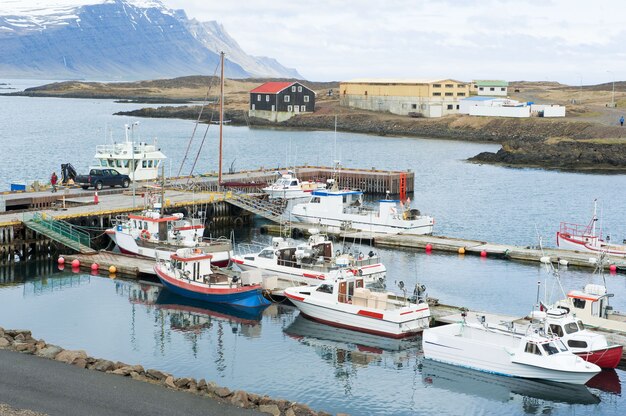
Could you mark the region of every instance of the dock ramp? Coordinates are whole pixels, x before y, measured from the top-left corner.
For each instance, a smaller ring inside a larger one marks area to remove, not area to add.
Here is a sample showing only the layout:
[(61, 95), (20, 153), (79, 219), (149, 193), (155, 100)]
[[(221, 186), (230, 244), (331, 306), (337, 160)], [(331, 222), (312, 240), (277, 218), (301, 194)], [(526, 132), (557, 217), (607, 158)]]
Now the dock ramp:
[(280, 224), (285, 222), (284, 219), (285, 205), (281, 202), (275, 202), (244, 194), (239, 194), (229, 193), (224, 196), (226, 202), (267, 219)]
[(57, 220), (39, 213), (37, 213), (29, 217), (25, 217), (23, 222), (26, 227), (74, 250), (81, 253), (85, 254), (96, 253), (90, 246), (91, 240), (90, 234), (80, 230), (71, 224), (64, 221)]

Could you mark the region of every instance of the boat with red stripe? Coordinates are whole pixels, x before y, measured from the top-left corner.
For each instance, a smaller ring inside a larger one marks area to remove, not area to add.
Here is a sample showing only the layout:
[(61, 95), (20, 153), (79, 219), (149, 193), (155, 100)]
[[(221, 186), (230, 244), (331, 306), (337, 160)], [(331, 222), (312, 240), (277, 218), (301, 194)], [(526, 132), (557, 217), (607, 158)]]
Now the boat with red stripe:
[(256, 272), (243, 272), (239, 273), (211, 267), (212, 255), (197, 248), (185, 248), (177, 250), (168, 260), (158, 261), (154, 268), (158, 278), (168, 290), (178, 295), (193, 299), (214, 303), (220, 303), (252, 308), (268, 306), (270, 302), (263, 297), (261, 284), (262, 280), (260, 273)]
[(382, 291), (374, 291), (364, 287), (363, 278), (350, 273), (342, 272), (341, 276), (330, 282), (324, 282), (316, 286), (306, 287), (292, 287), (284, 290), (285, 295), (301, 312), (305, 316), (311, 319), (328, 325), (391, 338), (402, 338), (414, 335), (429, 327), (431, 313), (425, 299), (425, 287), (417, 285), (412, 299)]

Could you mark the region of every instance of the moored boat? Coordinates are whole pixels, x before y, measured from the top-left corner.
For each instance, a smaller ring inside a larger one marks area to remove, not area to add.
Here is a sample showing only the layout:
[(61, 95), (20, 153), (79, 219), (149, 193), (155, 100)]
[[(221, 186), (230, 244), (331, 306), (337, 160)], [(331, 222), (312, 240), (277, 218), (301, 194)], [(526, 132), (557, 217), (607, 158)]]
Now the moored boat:
[(364, 287), (363, 278), (345, 273), (332, 282), (310, 287), (294, 287), (285, 289), (284, 294), (304, 315), (312, 319), (329, 325), (361, 332), (393, 338), (401, 338), (414, 335), (429, 327), (430, 319), (430, 309), (421, 293), (412, 301), (406, 298), (397, 296), (391, 293), (372, 291)]
[(422, 342), (425, 358), (446, 363), (501, 375), (575, 384), (583, 384), (601, 371), (600, 367), (577, 356), (565, 345), (559, 337), (546, 335), (544, 331), (530, 331), (520, 333), (499, 325), (491, 325), (486, 322), (470, 323), (463, 321), (424, 330)]
[(424, 235), (433, 233), (434, 219), (428, 215), (423, 215), (416, 209), (410, 209), (409, 204), (405, 207), (397, 200), (380, 200), (378, 210), (374, 210), (364, 207), (363, 191), (339, 190), (334, 190), (325, 190), (313, 191), (308, 202), (295, 205), (290, 213), (299, 221), (333, 227), (366, 231), (379, 233)]
[(213, 266), (223, 267), (227, 266), (233, 253), (231, 240), (224, 238), (203, 238), (205, 228), (201, 218), (191, 218), (185, 219), (183, 213), (162, 214), (159, 209), (147, 209), (138, 214), (131, 214), (127, 216), (118, 218), (114, 227), (106, 230), (107, 235), (115, 242), (123, 253), (137, 255), (152, 258), (166, 258), (169, 254), (174, 253), (177, 249), (187, 247), (196, 247), (207, 253), (211, 253)]
[(252, 272), (231, 273), (225, 270), (211, 267), (212, 254), (203, 252), (200, 248), (186, 248), (179, 249), (166, 260), (159, 260), (154, 267), (157, 276), (166, 288), (177, 295), (212, 303), (222, 303), (244, 307), (257, 307), (268, 305), (269, 301), (263, 297), (260, 274)]
[(597, 215), (597, 201), (594, 200), (594, 209), (591, 221), (586, 225), (561, 222), (559, 230), (557, 233), (557, 246), (560, 248), (598, 254), (607, 254), (613, 256), (619, 256), (626, 257), (626, 244), (617, 244), (611, 243), (609, 235), (605, 241), (602, 237), (602, 232), (597, 227), (598, 218)]
[[(232, 256), (232, 262), (236, 264), (243, 270), (261, 270), (265, 276), (275, 276), (280, 280), (279, 285), (287, 287), (297, 285), (314, 285), (322, 281), (334, 279), (340, 270), (345, 270), (349, 273), (363, 277), (366, 286), (376, 284), (380, 285), (384, 284), (386, 273), (386, 268), (381, 262), (379, 257), (372, 251), (366, 254), (360, 252), (352, 254), (335, 250), (333, 242), (324, 235), (314, 232), (306, 242), (300, 243), (280, 237), (273, 237), (271, 246), (264, 247), (260, 251)], [(280, 295), (280, 290), (273, 292)], [(286, 286), (281, 283), (286, 282)]]
[(312, 191), (325, 188), (327, 186), (323, 183), (308, 181), (302, 181), (298, 179), (294, 172), (290, 171), (285, 172), (277, 172), (280, 176), (274, 183), (262, 189), (272, 199), (282, 198), (283, 199), (290, 199), (306, 197), (310, 195)]

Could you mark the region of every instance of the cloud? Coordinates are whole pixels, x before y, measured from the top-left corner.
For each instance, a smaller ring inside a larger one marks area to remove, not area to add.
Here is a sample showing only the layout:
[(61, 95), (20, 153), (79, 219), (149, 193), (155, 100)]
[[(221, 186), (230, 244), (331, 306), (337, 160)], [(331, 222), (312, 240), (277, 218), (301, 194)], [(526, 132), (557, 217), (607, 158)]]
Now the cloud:
[(586, 83), (606, 82), (611, 80), (610, 69), (617, 79), (626, 79), (626, 62), (624, 58), (626, 35), (622, 28), (622, 2), (617, 0), (594, 2), (575, 0), (530, 1), (498, 0), (392, 0), (386, 1), (358, 0), (302, 2), (285, 0), (209, 2), (202, 0), (162, 0), (171, 8), (184, 8), (190, 17), (219, 21), (249, 54), (272, 56), (287, 66), (295, 67), (309, 80), (335, 80), (366, 76), (395, 77), (453, 77), (466, 80), (477, 78), (547, 79), (578, 84), (581, 76)]

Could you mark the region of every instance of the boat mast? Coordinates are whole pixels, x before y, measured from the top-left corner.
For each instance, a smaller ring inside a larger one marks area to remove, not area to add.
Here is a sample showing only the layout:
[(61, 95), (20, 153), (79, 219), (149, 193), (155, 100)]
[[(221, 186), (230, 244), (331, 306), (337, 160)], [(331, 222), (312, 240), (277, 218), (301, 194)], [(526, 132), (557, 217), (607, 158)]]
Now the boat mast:
[(224, 57), (225, 53), (221, 50), (220, 55), (221, 72), (220, 81), (220, 103), (219, 126), (219, 152), (218, 183), (218, 187), (221, 187), (222, 179), (222, 155), (223, 133), (223, 113), (224, 91)]
[(598, 219), (597, 216), (597, 199), (594, 199), (594, 211), (592, 221), (592, 236), (596, 236), (596, 224)]

